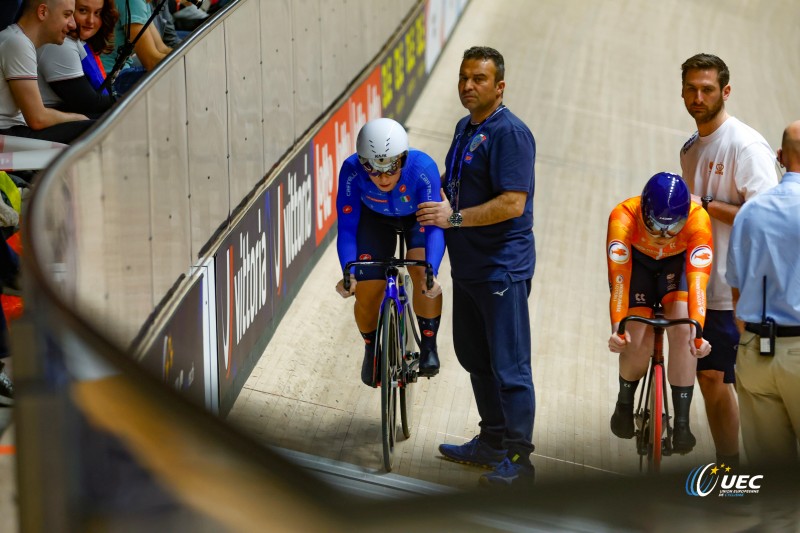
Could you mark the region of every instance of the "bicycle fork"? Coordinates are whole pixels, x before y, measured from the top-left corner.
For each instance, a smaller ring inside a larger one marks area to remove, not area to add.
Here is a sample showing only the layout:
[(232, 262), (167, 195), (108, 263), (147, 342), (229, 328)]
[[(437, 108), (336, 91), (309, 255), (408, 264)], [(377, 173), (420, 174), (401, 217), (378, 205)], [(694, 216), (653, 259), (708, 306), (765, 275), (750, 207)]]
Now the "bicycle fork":
[(654, 349), (648, 370), (645, 389), (640, 393), (637, 411), (634, 417), (637, 430), (637, 450), (640, 455), (646, 456), (650, 445), (648, 441), (649, 429), (653, 417), (657, 413), (651, 413), (648, 400), (653, 386), (655, 367), (660, 365), (662, 377), (662, 400), (664, 408), (661, 414), (662, 420), (662, 431), (659, 437), (661, 441), (661, 454), (666, 457), (672, 454), (672, 430), (668, 395), (666, 373), (664, 365), (663, 343), (665, 328), (656, 326), (654, 330)]
[(418, 338), (418, 335), (411, 310), (411, 304), (408, 291), (406, 290), (407, 282), (410, 282), (408, 275), (404, 275), (405, 281), (399, 284), (399, 299), (401, 303), (400, 310), (401, 310), (400, 325), (403, 357), (402, 364), (404, 383), (416, 383), (419, 364), (419, 353), (414, 351), (412, 339)]

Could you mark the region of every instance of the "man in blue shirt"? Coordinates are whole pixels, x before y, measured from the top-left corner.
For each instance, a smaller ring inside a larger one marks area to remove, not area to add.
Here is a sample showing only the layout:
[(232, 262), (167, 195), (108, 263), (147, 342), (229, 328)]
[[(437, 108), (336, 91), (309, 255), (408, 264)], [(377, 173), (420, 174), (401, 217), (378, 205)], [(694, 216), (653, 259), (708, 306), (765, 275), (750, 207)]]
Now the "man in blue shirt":
[[(406, 259), (425, 260), (430, 263), (436, 277), (444, 252), (443, 231), (438, 228), (423, 228), (415, 218), (416, 206), (423, 201), (440, 200), (440, 180), (438, 167), (431, 157), (421, 151), (409, 149), (407, 133), (401, 125), (392, 119), (380, 118), (364, 124), (357, 137), (357, 152), (346, 159), (340, 170), (337, 197), (338, 230), (337, 250), (342, 270), (348, 262), (359, 260), (383, 260), (391, 258), (395, 253), (397, 241), (396, 230), (403, 230), (407, 252)], [(379, 308), (385, 287), (385, 268), (357, 266), (348, 292), (341, 279), (335, 289), (344, 299), (355, 294), (356, 300), (354, 311), (356, 323), (366, 344), (361, 373), (362, 382), (370, 386), (376, 387), (375, 343)], [(436, 278), (431, 290), (426, 289), (424, 268), (409, 267), (414, 286), (413, 303), (421, 334), (419, 376), (434, 377), (439, 371), (439, 362), (436, 342), (442, 307), (441, 287)]]
[(461, 103), (471, 113), (459, 121), (446, 161), (445, 188), (447, 201), (421, 203), (417, 216), (422, 225), (444, 227), (453, 280), (453, 335), (455, 352), (460, 363), (470, 374), (475, 399), (481, 419), (479, 435), (464, 445), (441, 444), (439, 450), (448, 460), (495, 469), (479, 478), (482, 485), (503, 485), (534, 480), (534, 469), (529, 457), (533, 450), (532, 438), (535, 408), (535, 400), (531, 369), (531, 338), (528, 302), (535, 262), (533, 212), (535, 141), (528, 127), (503, 105), (504, 79), (504, 58), (498, 51), (488, 47), (472, 47), (463, 54), (458, 85)]
[(779, 164), (787, 169), (780, 183), (744, 204), (734, 220), (727, 260), (726, 280), (732, 288), (736, 314), (742, 334), (736, 363), (736, 376), (743, 442), (751, 463), (797, 464), (797, 450), (800, 425), (800, 265), (797, 260), (800, 250), (800, 121), (795, 121), (784, 130), (781, 149), (777, 152)]

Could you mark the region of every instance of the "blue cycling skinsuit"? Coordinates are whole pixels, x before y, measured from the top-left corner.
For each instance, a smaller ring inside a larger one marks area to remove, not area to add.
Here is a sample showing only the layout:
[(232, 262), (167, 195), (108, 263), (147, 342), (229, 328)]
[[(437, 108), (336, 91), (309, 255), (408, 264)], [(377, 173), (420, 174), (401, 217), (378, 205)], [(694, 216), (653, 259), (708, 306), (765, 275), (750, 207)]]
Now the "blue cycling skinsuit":
[[(354, 154), (346, 159), (340, 170), (337, 199), (338, 224), (337, 250), (342, 270), (348, 261), (388, 259), (394, 255), (396, 242), (395, 228), (403, 228), (408, 249), (424, 247), (426, 260), (431, 263), (436, 276), (446, 247), (442, 228), (420, 226), (415, 215), (419, 203), (429, 201), (440, 201), (440, 179), (437, 166), (431, 157), (423, 152), (410, 149), (397, 184), (391, 191), (383, 192), (376, 187)], [(355, 274), (356, 280), (375, 279), (384, 279), (383, 268), (360, 268)]]

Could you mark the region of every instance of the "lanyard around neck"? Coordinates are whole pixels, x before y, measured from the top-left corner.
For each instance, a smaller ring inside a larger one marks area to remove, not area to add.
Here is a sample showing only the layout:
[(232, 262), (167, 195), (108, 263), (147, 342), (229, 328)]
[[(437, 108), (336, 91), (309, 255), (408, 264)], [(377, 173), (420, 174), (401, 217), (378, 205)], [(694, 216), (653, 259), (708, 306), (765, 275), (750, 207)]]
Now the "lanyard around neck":
[[(447, 185), (450, 193), (450, 201), (452, 209), (457, 212), (459, 207), (459, 201), (460, 185), (462, 174), (462, 170), (464, 159), (470, 147), (471, 139), (474, 139), (479, 134), (486, 124), (502, 111), (506, 109), (505, 105), (501, 104), (492, 114), (479, 124), (476, 131), (472, 133), (464, 147), (459, 151), (461, 139), (471, 125), (475, 126), (469, 122), (465, 125), (464, 129), (456, 135), (454, 148), (451, 160), (451, 175)], [(456, 170), (456, 157), (460, 154), (457, 171)], [(455, 171), (455, 178), (453, 174)]]

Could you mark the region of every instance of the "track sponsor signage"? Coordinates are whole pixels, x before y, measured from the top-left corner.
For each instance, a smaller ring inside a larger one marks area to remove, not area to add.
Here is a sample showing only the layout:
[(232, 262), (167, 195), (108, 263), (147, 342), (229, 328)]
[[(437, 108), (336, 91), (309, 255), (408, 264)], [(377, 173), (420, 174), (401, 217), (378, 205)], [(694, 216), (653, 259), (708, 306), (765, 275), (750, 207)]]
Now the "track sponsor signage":
[(444, 46), (446, 39), (444, 23), (446, 0), (429, 0), (426, 6), (426, 38), (425, 57), (426, 73), (430, 73)]
[(426, 28), (425, 59), (426, 73), (430, 73), (434, 66), (466, 4), (468, 0), (429, 0), (426, 5)]
[(296, 283), (313, 258), (316, 247), (314, 229), (316, 225), (313, 144), (309, 143), (304, 149), (299, 152), (276, 179), (270, 185), (264, 195), (262, 204), (268, 214), (270, 238), (270, 268), (272, 279), (272, 289), (275, 305), (283, 305), (281, 301), (298, 288)]
[(262, 202), (249, 210), (226, 238), (215, 257), (216, 285), (217, 361), (218, 366), (220, 409), (226, 412), (238, 392), (252, 367), (246, 363), (273, 319), (272, 298), (271, 239), (269, 214), (266, 203)]
[(204, 317), (205, 297), (202, 276), (196, 279), (167, 323), (159, 331), (150, 347), (141, 358), (140, 365), (168, 386), (173, 388), (201, 407), (207, 407), (205, 362), (207, 351), (204, 341)]
[(381, 63), (381, 91), (383, 116), (394, 119), (401, 123), (407, 118), (423, 86), (427, 75), (425, 64), (426, 36), (426, 10), (421, 10), (411, 25), (384, 57)]

